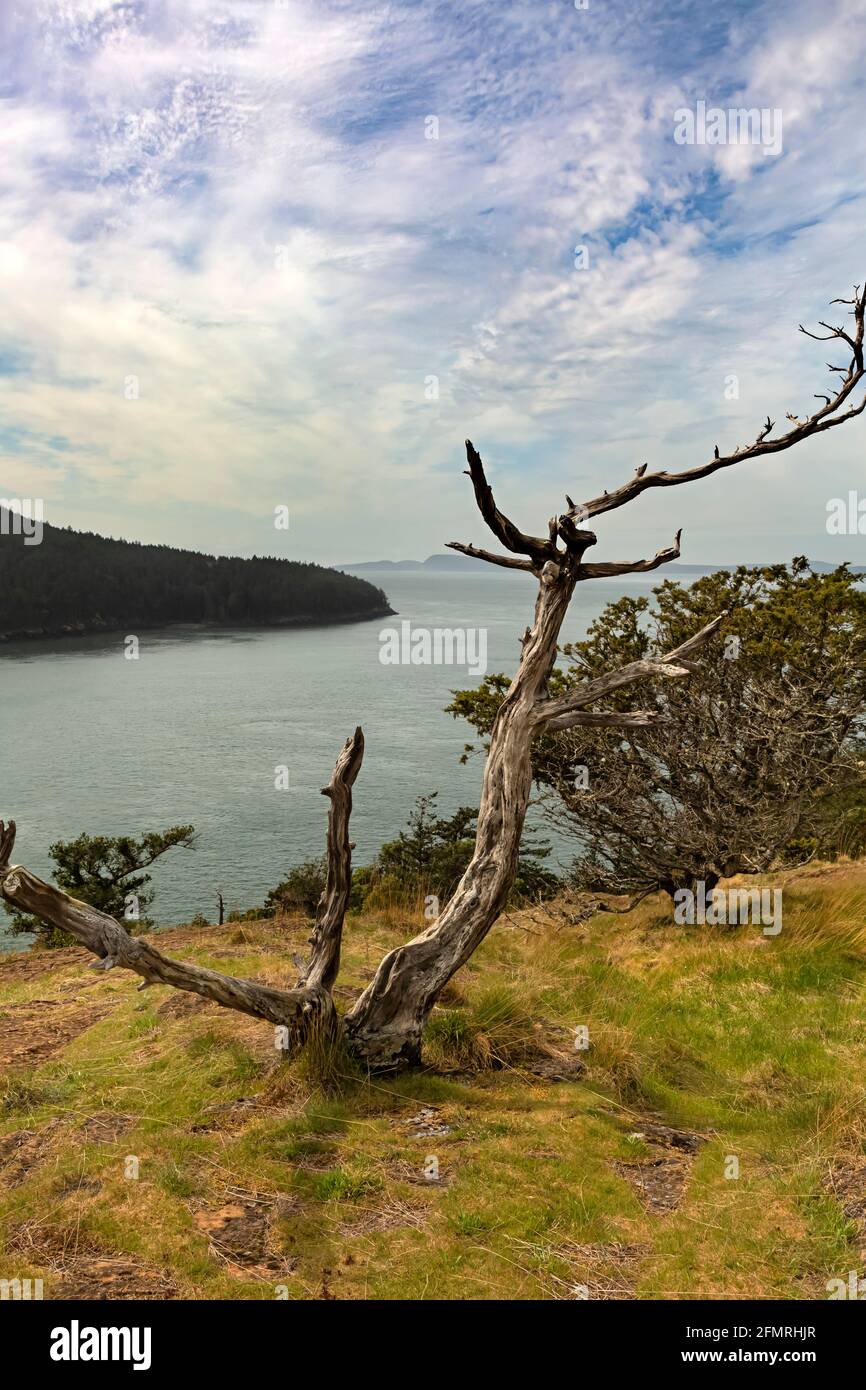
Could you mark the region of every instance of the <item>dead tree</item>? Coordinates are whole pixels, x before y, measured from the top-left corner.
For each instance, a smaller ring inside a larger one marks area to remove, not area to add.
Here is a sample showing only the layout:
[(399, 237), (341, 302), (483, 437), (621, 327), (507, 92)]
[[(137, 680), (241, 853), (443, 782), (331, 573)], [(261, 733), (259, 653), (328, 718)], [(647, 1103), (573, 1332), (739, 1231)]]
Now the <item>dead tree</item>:
[(467, 440), (468, 469), (479, 511), (505, 555), (454, 542), (450, 547), (494, 564), (531, 573), (539, 583), (533, 625), (524, 632), (519, 667), (493, 723), (483, 778), (474, 853), (453, 895), (437, 920), (413, 939), (385, 955), (372, 980), (342, 1020), (338, 1019), (331, 994), (339, 967), (342, 933), (351, 882), (350, 793), (364, 755), (361, 729), (346, 742), (324, 794), (329, 797), (327, 882), (318, 906), (308, 962), (294, 990), (273, 989), (168, 958), (149, 943), (130, 936), (122, 925), (9, 862), (15, 838), (14, 822), (0, 829), (0, 891), (9, 903), (69, 932), (99, 958), (94, 969), (127, 968), (142, 976), (142, 989), (158, 982), (197, 993), (223, 1005), (286, 1027), (297, 1046), (315, 1030), (341, 1030), (350, 1052), (373, 1069), (389, 1069), (418, 1063), (423, 1025), (443, 987), (476, 950), (498, 918), (513, 882), (532, 779), (531, 749), (536, 735), (583, 725), (616, 729), (647, 726), (657, 717), (652, 711), (607, 711), (596, 706), (612, 693), (648, 677), (686, 677), (695, 667), (692, 658), (720, 626), (722, 614), (688, 640), (656, 660), (638, 660), (551, 699), (546, 688), (557, 655), (559, 632), (577, 582), (655, 569), (680, 555), (680, 536), (650, 559), (611, 563), (585, 563), (584, 555), (597, 539), (586, 523), (639, 497), (644, 491), (694, 481), (746, 460), (777, 453), (861, 414), (866, 403), (848, 404), (864, 373), (863, 352), (865, 291), (856, 286), (853, 299), (834, 301), (850, 308), (851, 328), (821, 324), (827, 333), (809, 336), (836, 341), (851, 352), (849, 366), (829, 368), (842, 378), (833, 394), (817, 396), (824, 404), (803, 420), (789, 414), (790, 428), (774, 439), (770, 417), (750, 444), (679, 473), (647, 472), (644, 463), (626, 483), (579, 506), (567, 498), (568, 510), (550, 520), (546, 537), (526, 534), (498, 509), (479, 455)]

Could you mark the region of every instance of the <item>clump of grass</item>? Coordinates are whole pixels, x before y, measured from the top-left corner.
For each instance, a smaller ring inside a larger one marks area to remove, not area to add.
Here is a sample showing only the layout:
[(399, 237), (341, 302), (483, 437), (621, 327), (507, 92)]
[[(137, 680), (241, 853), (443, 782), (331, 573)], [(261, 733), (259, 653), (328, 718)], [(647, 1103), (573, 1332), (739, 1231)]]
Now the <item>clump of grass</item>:
[(202, 1185), (200, 1176), (179, 1166), (176, 1160), (171, 1159), (156, 1170), (155, 1178), (161, 1189), (170, 1196), (184, 1198), (196, 1195), (201, 1189)]
[(471, 1017), (464, 1008), (436, 1009), (430, 1017), (424, 1031), (424, 1057), (433, 1066), (448, 1069), (466, 1069), (486, 1064), (486, 1054), (481, 1047), (477, 1029)]
[(320, 1029), (313, 1032), (298, 1055), (295, 1065), (296, 1073), (308, 1090), (318, 1090), (328, 1097), (340, 1097), (354, 1093), (365, 1080), (365, 1076), (358, 1064), (349, 1054), (341, 1035)]
[(62, 1099), (65, 1089), (57, 1083), (35, 1082), (24, 1076), (8, 1076), (3, 1079), (0, 1091), (0, 1114), (15, 1114), (29, 1112)]
[(506, 986), (491, 986), (477, 995), (467, 1008), (438, 1009), (431, 1016), (424, 1032), (424, 1056), (431, 1065), (445, 1069), (482, 1070), (518, 1067), (544, 1050), (539, 1027), (514, 990)]
[(158, 1033), (161, 1025), (161, 1020), (152, 1008), (143, 1006), (137, 1017), (133, 1018), (129, 1025), (129, 1038), (134, 1039), (144, 1037)]
[(831, 895), (827, 893), (826, 886), (811, 888), (800, 886), (793, 891), (786, 889), (787, 904), (784, 928), (784, 935), (789, 944), (796, 942), (800, 947), (815, 949), (832, 948), (834, 952), (841, 952), (860, 961), (866, 960), (866, 894), (861, 887), (838, 890)]
[(263, 1069), (263, 1064), (243, 1043), (214, 1029), (209, 1029), (190, 1038), (185, 1044), (187, 1055), (194, 1059), (216, 1063), (218, 1069), (209, 1076), (209, 1085), (220, 1086), (249, 1082), (259, 1077)]
[(225, 1041), (221, 1034), (212, 1029), (190, 1037), (185, 1043), (185, 1049), (189, 1057), (193, 1059), (206, 1058), (215, 1051), (225, 1046)]
[(465, 1210), (459, 1210), (448, 1217), (448, 1225), (455, 1234), (465, 1237), (475, 1238), (485, 1234), (492, 1229), (495, 1224), (494, 1219), (484, 1212)]
[(312, 1175), (310, 1182), (313, 1194), (319, 1201), (340, 1201), (355, 1200), (376, 1190), (381, 1186), (381, 1179), (374, 1174), (366, 1171), (337, 1168), (329, 1171)]
[(637, 1100), (642, 1094), (642, 1081), (644, 1070), (644, 1063), (638, 1050), (632, 1029), (602, 1020), (593, 1023), (590, 1038), (590, 1047), (586, 1054), (587, 1062), (587, 1074), (594, 1084), (608, 1088), (623, 1101)]

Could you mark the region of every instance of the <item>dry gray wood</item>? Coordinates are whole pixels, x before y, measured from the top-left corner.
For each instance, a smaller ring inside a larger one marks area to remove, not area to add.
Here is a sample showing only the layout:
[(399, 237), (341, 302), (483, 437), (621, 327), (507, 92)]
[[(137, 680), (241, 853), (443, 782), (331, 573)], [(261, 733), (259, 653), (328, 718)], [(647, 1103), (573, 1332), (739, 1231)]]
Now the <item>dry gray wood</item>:
[(352, 787), (360, 770), (364, 752), (364, 738), (361, 728), (357, 727), (339, 756), (329, 783), (321, 792), (330, 799), (327, 835), (327, 874), (326, 885), (318, 904), (314, 929), (310, 939), (312, 948), (309, 962), (298, 981), (298, 985), (331, 991), (339, 973), (343, 925), (351, 890), (351, 851), (353, 847), (349, 839), (349, 824), (352, 808)]
[(541, 702), (537, 709), (538, 728), (561, 729), (580, 723), (606, 722), (582, 717), (570, 717), (576, 712), (617, 690), (646, 678), (688, 676), (695, 668), (688, 659), (714, 636), (726, 616), (722, 614), (712, 620), (684, 643), (655, 660), (645, 659), (632, 662), (621, 668), (589, 681), (558, 698)]
[(580, 566), (579, 579), (606, 578), (628, 574), (649, 572), (680, 557), (681, 530), (678, 530), (673, 546), (661, 549), (649, 560), (618, 562), (604, 562)]
[(328, 992), (318, 988), (285, 991), (224, 975), (190, 963), (170, 959), (145, 940), (133, 937), (118, 921), (37, 878), (26, 869), (8, 862), (15, 839), (15, 822), (0, 823), (0, 846), (6, 858), (0, 861), (0, 892), (10, 904), (70, 933), (79, 942), (99, 958), (96, 968), (107, 970), (117, 967), (131, 970), (143, 978), (143, 986), (164, 984), (200, 995), (226, 1007), (287, 1027), (302, 1039), (314, 1024), (327, 1024), (333, 1016), (333, 1003)]

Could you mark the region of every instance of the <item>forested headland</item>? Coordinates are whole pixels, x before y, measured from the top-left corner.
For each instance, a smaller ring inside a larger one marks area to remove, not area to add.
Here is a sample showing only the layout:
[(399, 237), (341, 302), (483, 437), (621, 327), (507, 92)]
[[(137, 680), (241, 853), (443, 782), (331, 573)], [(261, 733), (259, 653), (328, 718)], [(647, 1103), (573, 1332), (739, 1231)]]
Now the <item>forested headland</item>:
[(165, 546), (113, 539), (44, 524), (41, 544), (26, 544), (21, 534), (0, 535), (0, 640), (160, 627), (175, 624), (275, 625), (321, 624), (363, 620), (392, 613), (385, 592), (364, 580), (313, 564), (273, 558), (218, 557)]

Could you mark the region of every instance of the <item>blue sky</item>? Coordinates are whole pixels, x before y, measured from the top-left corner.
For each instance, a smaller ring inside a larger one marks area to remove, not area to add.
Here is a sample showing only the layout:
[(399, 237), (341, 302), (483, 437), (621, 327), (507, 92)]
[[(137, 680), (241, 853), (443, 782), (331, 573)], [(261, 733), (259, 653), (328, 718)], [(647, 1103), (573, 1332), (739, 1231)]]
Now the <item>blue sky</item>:
[[(0, 285), (0, 495), (42, 497), (50, 522), (232, 554), (270, 553), (325, 562), (426, 556), (451, 539), (485, 543), (462, 470), (465, 435), (482, 451), (501, 504), (526, 529), (541, 530), (568, 492), (578, 500), (624, 481), (637, 463), (676, 469), (753, 438), (766, 415), (804, 414), (829, 379), (821, 346), (796, 333), (866, 275), (866, 3), (609, 3), (566, 0), (369, 3), (365, 0), (181, 0), (119, 4), (98, 0), (6, 1), (0, 11)], [(600, 523), (596, 559), (651, 555), (682, 524), (685, 562), (812, 557), (866, 561), (864, 539), (826, 535), (827, 500), (865, 486), (862, 420), (795, 450), (665, 494), (648, 495)], [(700, 102), (781, 110), (782, 152), (744, 144), (678, 145), (673, 112)], [(290, 507), (290, 531), (274, 530), (274, 507)]]

